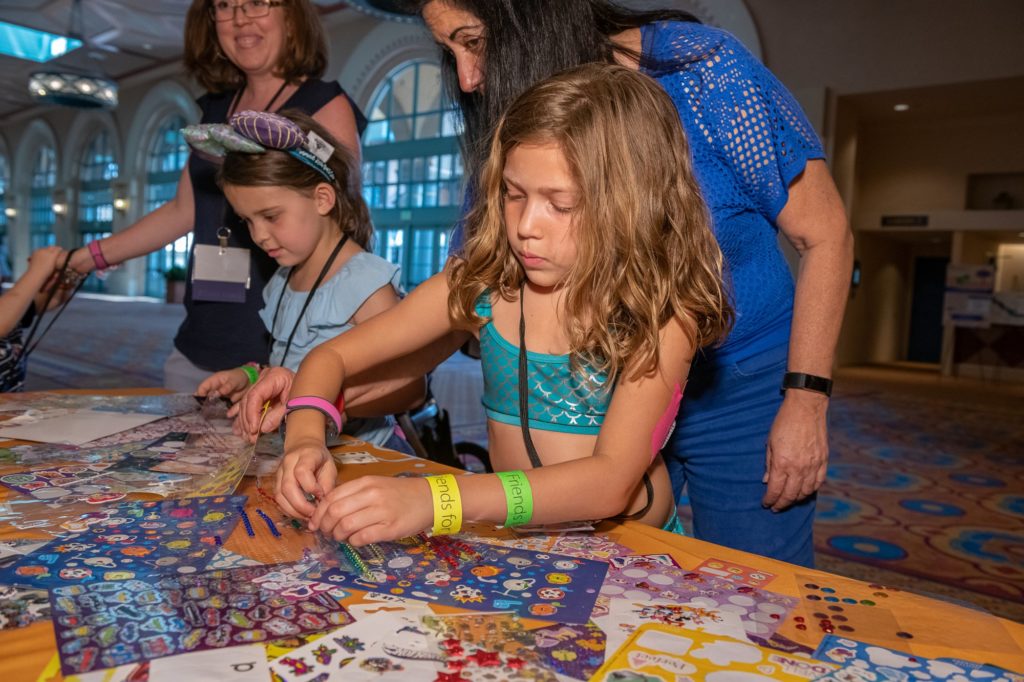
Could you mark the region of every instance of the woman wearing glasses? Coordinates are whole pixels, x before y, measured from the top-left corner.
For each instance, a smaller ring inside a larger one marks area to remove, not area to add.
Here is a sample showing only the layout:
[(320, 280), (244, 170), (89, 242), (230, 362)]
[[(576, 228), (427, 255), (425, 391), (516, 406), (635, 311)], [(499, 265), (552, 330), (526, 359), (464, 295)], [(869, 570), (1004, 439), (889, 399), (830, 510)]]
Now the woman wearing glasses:
[[(185, 69), (208, 91), (198, 99), (204, 123), (224, 123), (235, 111), (297, 109), (313, 117), (359, 158), (359, 134), (366, 120), (336, 82), (321, 81), (327, 59), (327, 46), (321, 25), (311, 0), (193, 0), (185, 21)], [(249, 283), (230, 287), (230, 293), (193, 287), (193, 273), (202, 248), (190, 255), (185, 318), (174, 341), (174, 348), (165, 365), (165, 387), (190, 393), (212, 372), (236, 367), (255, 359), (267, 360), (269, 338), (257, 312), (263, 307), (262, 289), (278, 265), (250, 240), (249, 232), (227, 204), (215, 181), (216, 165), (193, 153), (179, 181), (175, 197), (131, 226), (76, 253), (71, 265), (82, 272), (100, 269), (155, 251), (194, 230), (194, 245), (219, 245), (223, 236), (228, 246), (249, 251), (229, 251), (235, 257), (249, 258)]]

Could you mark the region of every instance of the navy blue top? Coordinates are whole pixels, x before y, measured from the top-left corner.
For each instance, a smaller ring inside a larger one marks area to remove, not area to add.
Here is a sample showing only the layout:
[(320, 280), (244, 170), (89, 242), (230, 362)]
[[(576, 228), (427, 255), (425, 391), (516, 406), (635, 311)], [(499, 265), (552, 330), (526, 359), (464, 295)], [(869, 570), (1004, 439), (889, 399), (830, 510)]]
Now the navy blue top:
[[(736, 313), (734, 328), (720, 347), (706, 349), (704, 361), (716, 364), (731, 363), (788, 342), (792, 317), (794, 281), (777, 241), (777, 216), (787, 202), (789, 184), (802, 173), (810, 159), (825, 158), (819, 139), (791, 94), (734, 36), (722, 30), (693, 22), (660, 22), (642, 27), (642, 71), (658, 81), (676, 104), (691, 149), (694, 171), (711, 215), (714, 232), (725, 259), (727, 284)], [(452, 236), (450, 253), (459, 256), (464, 242), (461, 219)]]
[[(276, 262), (254, 244), (245, 225), (231, 209), (216, 182), (217, 165), (193, 153), (189, 160), (189, 173), (194, 193), (195, 215), (193, 244), (218, 245), (217, 232), (222, 225), (230, 228), (229, 246), (250, 249), (250, 283), (244, 303), (227, 303), (192, 300), (192, 257), (189, 261), (185, 299), (186, 316), (174, 340), (175, 347), (196, 366), (211, 371), (227, 369), (252, 361), (267, 363), (270, 338), (258, 312), (263, 306), (263, 289), (277, 268)], [(335, 98), (345, 94), (339, 83), (310, 79), (303, 82), (280, 109), (294, 108), (312, 116)], [(202, 95), (197, 101), (202, 111), (202, 123), (225, 123), (236, 90), (223, 93)], [(355, 113), (360, 136), (367, 121), (354, 102), (348, 100)]]

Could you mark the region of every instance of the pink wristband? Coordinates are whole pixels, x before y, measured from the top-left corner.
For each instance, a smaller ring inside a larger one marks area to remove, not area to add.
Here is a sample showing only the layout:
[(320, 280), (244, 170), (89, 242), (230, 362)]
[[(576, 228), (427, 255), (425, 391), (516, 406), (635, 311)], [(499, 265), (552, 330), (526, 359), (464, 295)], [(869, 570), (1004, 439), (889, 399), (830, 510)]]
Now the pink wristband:
[(109, 269), (112, 266), (104, 259), (99, 242), (101, 240), (94, 240), (88, 243), (88, 249), (93, 259), (97, 269), (101, 271)]
[(322, 413), (332, 421), (336, 429), (337, 434), (341, 434), (342, 424), (342, 417), (336, 406), (324, 398), (316, 396), (300, 396), (289, 400), (286, 405), (286, 415), (298, 409), (313, 409)]

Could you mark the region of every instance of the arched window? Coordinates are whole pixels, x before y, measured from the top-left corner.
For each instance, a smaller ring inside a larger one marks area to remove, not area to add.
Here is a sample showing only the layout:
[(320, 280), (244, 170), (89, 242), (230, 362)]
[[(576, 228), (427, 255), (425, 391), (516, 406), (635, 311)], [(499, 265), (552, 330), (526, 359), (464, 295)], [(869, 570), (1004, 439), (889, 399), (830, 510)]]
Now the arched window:
[[(114, 156), (109, 134), (106, 130), (101, 130), (87, 147), (81, 161), (79, 174), (78, 231), (78, 245), (83, 246), (92, 241), (111, 235), (113, 220), (113, 192), (111, 184), (118, 176), (119, 168)], [(96, 277), (90, 277), (84, 286), (87, 290), (100, 291), (104, 289), (104, 282)]]
[(462, 200), (463, 167), (458, 145), (458, 117), (443, 95), (440, 68), (435, 62), (413, 61), (400, 65), (379, 85), (371, 100), (368, 126), (363, 137), (363, 193), (377, 229), (376, 252), (403, 267), (403, 285), (410, 289), (439, 271), (446, 260), (449, 232), (458, 218)]
[[(178, 115), (172, 115), (158, 128), (149, 147), (146, 162), (146, 182), (144, 212), (148, 214), (174, 197), (181, 172), (187, 162), (189, 149), (180, 131), (186, 124), (184, 118)], [(186, 268), (192, 238), (191, 233), (148, 255), (145, 292), (147, 296), (164, 297), (166, 290), (166, 273), (173, 267)]]
[(7, 205), (7, 193), (10, 181), (9, 165), (5, 156), (0, 155), (0, 281), (6, 281), (12, 278), (12, 271), (9, 251)]
[(53, 229), (55, 218), (53, 210), (53, 192), (56, 182), (56, 156), (54, 148), (44, 144), (38, 151), (32, 172), (30, 199), (30, 220), (29, 225), (31, 250), (55, 244), (56, 238)]

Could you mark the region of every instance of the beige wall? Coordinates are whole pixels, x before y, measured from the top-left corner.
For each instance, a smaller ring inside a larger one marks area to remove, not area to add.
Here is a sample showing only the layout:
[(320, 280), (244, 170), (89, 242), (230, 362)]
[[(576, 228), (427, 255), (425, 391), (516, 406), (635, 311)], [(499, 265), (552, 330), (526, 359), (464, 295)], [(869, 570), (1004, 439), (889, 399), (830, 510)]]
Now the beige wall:
[(853, 223), (858, 228), (876, 228), (878, 215), (888, 213), (912, 213), (933, 210), (961, 210), (966, 207), (967, 177), (972, 173), (1024, 172), (1024, 111), (996, 116), (957, 118), (921, 123), (862, 126), (857, 134), (856, 199), (852, 213)]

